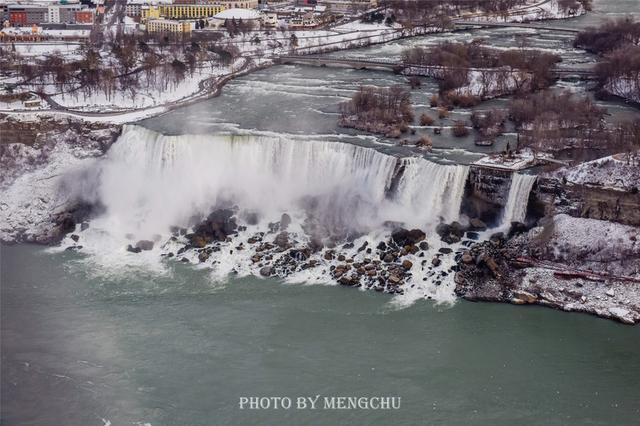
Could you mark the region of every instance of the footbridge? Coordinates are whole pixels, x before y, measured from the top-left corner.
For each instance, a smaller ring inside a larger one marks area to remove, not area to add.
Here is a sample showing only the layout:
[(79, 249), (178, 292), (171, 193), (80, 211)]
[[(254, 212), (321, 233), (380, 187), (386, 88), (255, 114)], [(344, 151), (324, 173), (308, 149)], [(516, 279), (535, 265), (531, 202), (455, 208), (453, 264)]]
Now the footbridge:
[[(377, 60), (371, 60), (359, 58), (337, 57), (309, 55), (285, 55), (273, 58), (274, 62), (280, 64), (293, 64), (323, 67), (348, 67), (358, 69), (373, 69), (390, 71), (407, 75), (433, 75), (444, 70), (444, 67), (435, 65), (411, 64), (406, 64), (400, 61), (376, 59)], [(558, 78), (568, 78), (572, 77), (586, 79), (592, 79), (596, 77), (594, 69), (583, 67), (579, 68), (563, 67), (555, 67), (552, 72)], [(504, 69), (496, 68), (479, 69), (467, 68), (454, 68), (463, 71), (473, 70), (493, 72), (502, 72)]]
[(518, 28), (542, 30), (545, 30), (557, 32), (562, 32), (575, 34), (580, 32), (580, 30), (571, 28), (553, 26), (531, 23), (516, 23), (485, 21), (455, 20), (457, 21), (453, 21), (454, 26), (460, 28)]

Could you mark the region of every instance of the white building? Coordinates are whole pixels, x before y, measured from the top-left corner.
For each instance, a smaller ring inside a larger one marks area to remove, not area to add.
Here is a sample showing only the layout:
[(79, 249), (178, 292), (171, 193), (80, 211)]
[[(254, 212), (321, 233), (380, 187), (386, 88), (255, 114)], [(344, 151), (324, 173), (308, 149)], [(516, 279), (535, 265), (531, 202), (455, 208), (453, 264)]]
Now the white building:
[(253, 22), (255, 27), (259, 27), (263, 19), (263, 14), (257, 10), (249, 9), (239, 9), (228, 9), (221, 12), (214, 16), (209, 22), (213, 28), (219, 28), (223, 26), (227, 20), (231, 21), (234, 20), (237, 22)]
[(82, 10), (86, 7), (78, 3), (76, 4), (59, 4), (49, 5), (47, 8), (47, 23), (76, 23), (75, 13)]

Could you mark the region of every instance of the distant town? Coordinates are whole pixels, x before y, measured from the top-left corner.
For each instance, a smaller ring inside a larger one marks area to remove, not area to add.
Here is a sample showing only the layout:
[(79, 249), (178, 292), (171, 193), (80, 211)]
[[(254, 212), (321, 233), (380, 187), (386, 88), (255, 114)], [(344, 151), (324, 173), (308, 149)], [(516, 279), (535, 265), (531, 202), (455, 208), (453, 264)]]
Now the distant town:
[[(357, 13), (377, 6), (379, 0), (270, 0), (207, 0), (58, 0), (8, 1), (4, 0), (0, 3), (0, 19), (2, 26), (0, 41), (16, 41), (69, 40), (89, 38), (91, 30), (101, 25), (119, 24), (124, 32), (177, 33), (212, 30), (238, 23), (254, 29), (282, 28), (290, 30), (316, 28), (333, 22), (347, 14)], [(105, 17), (105, 12), (113, 5), (114, 15)]]

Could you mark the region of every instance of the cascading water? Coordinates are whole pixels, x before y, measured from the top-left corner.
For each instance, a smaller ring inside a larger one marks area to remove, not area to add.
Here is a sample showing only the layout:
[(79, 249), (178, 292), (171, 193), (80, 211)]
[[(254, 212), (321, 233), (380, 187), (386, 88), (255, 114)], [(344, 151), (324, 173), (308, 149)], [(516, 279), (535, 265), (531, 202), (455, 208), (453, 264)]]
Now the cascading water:
[[(374, 245), (376, 237), (388, 238), (388, 221), (428, 230), (442, 219), (449, 221), (458, 219), (469, 167), (437, 164), (421, 158), (402, 159), (367, 148), (350, 144), (255, 136), (202, 135), (166, 136), (138, 126), (125, 126), (121, 136), (108, 153), (95, 167), (95, 182), (79, 190), (85, 198), (104, 205), (104, 213), (91, 221), (90, 226), (81, 236), (86, 251), (99, 250), (101, 260), (110, 255), (104, 252), (116, 252), (126, 256), (125, 246), (146, 239), (157, 241), (154, 250), (136, 258), (148, 257), (158, 249), (165, 253), (178, 251), (168, 237), (171, 226), (189, 227), (220, 206), (237, 206), (237, 218), (249, 229), (238, 234), (228, 248), (220, 251), (213, 262), (220, 276), (230, 272), (256, 273), (251, 250), (234, 249), (239, 245), (246, 244), (250, 236), (262, 233), (286, 211), (294, 218), (289, 230), (299, 242), (309, 238), (303, 231), (305, 220), (311, 217), (326, 230), (324, 238), (333, 230), (347, 230)], [(308, 282), (328, 280), (324, 272), (311, 277), (307, 274), (302, 279)], [(250, 213), (256, 218), (251, 225), (242, 221), (243, 214)], [(438, 289), (449, 297), (453, 292), (443, 286)], [(427, 278), (416, 270), (415, 277)], [(435, 251), (439, 243), (429, 242)], [(198, 256), (196, 252), (192, 257), (196, 263)]]
[[(328, 223), (341, 225), (365, 232), (387, 221), (403, 222), (411, 226), (424, 226), (435, 223), (440, 216), (450, 221), (457, 218), (468, 171), (466, 166), (444, 166), (420, 158), (402, 159), (352, 144), (247, 136), (165, 136), (138, 126), (125, 126), (123, 133), (100, 165), (95, 193), (88, 198), (99, 200), (107, 209), (102, 218), (109, 221), (111, 230), (123, 235), (132, 234), (138, 239), (164, 233), (173, 225), (186, 226), (193, 216), (206, 215), (216, 206), (224, 203), (237, 205), (242, 209), (256, 212), (267, 220), (277, 219), (282, 212), (312, 208), (314, 216)], [(393, 193), (388, 193), (399, 160), (404, 163), (404, 171)]]
[(531, 190), (538, 176), (517, 173), (513, 173), (512, 179), (507, 201), (503, 214), (501, 223), (501, 227), (507, 227), (513, 222), (522, 222), (525, 220)]

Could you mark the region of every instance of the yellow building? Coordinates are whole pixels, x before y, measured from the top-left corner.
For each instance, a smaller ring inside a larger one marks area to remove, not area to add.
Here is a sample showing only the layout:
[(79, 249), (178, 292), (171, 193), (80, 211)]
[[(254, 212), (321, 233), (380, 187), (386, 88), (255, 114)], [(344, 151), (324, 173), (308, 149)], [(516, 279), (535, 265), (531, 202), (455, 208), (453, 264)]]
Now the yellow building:
[(225, 8), (230, 9), (234, 8), (253, 9), (257, 8), (259, 4), (259, 0), (210, 0), (209, 3), (215, 3), (222, 4)]
[(187, 33), (191, 32), (191, 23), (187, 21), (181, 21), (162, 19), (151, 19), (147, 21), (146, 26), (147, 31), (154, 33), (160, 32), (183, 33)]
[(146, 20), (162, 18), (179, 19), (195, 19), (215, 16), (217, 14), (224, 10), (224, 6), (217, 4), (213, 4), (209, 5), (205, 4), (170, 4), (166, 5), (150, 6), (141, 10), (141, 14), (142, 20)]

